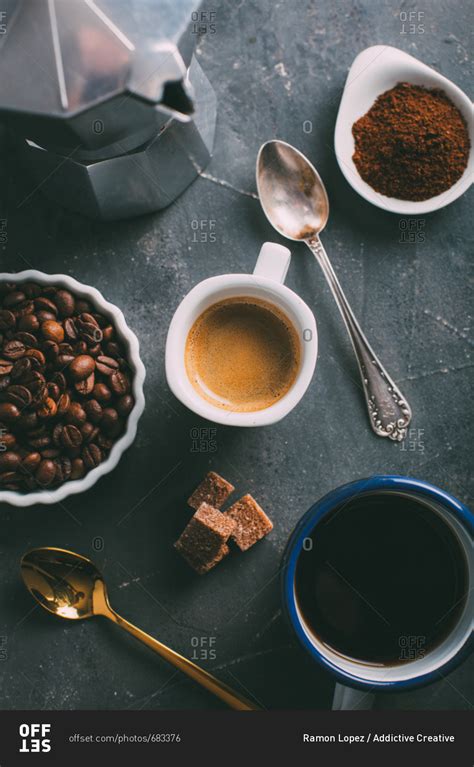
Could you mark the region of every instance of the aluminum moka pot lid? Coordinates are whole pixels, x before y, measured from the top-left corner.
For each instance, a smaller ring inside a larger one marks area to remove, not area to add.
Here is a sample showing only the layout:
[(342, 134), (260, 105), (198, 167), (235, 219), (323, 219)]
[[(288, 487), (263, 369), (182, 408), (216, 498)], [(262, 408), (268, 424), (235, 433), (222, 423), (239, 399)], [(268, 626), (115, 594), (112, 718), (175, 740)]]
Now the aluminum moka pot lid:
[[(0, 37), (0, 115), (8, 115), (22, 135), (41, 144), (73, 146), (75, 141), (92, 148), (115, 141), (118, 133), (126, 135), (147, 123), (147, 112), (161, 112), (185, 120), (192, 114), (192, 102), (185, 78), (194, 47), (190, 30), (193, 13), (200, 4), (194, 0), (8, 0), (4, 0), (6, 33)], [(102, 130), (91, 130), (91, 124), (100, 125), (102, 111), (109, 119), (103, 119)], [(91, 113), (88, 120), (80, 117), (85, 113)], [(127, 99), (126, 109), (119, 107)]]

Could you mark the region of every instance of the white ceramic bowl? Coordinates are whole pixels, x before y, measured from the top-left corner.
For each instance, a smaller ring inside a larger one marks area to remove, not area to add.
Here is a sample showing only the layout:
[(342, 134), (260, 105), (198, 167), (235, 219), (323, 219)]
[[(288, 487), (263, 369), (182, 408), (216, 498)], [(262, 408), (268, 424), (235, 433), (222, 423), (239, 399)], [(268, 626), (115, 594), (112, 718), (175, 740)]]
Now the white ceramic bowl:
[(143, 388), (145, 369), (139, 355), (139, 342), (134, 333), (128, 328), (122, 311), (104, 299), (100, 292), (95, 288), (85, 285), (66, 275), (60, 274), (47, 274), (34, 270), (28, 270), (17, 273), (0, 273), (0, 282), (12, 282), (16, 283), (33, 282), (48, 285), (57, 285), (88, 301), (110, 319), (126, 349), (128, 362), (133, 371), (132, 393), (135, 399), (135, 405), (128, 418), (126, 431), (114, 445), (107, 459), (81, 479), (67, 482), (56, 489), (25, 493), (13, 491), (0, 491), (0, 503), (4, 502), (23, 507), (39, 504), (51, 504), (61, 502), (70, 495), (80, 493), (91, 488), (98, 479), (115, 468), (124, 452), (132, 443), (136, 434), (138, 421), (143, 411), (145, 403)]
[[(366, 49), (356, 57), (349, 71), (339, 109), (335, 130), (335, 151), (340, 168), (350, 185), (365, 199), (379, 207), (397, 214), (418, 216), (437, 210), (451, 203), (467, 191), (472, 182), (474, 167), (473, 145), (474, 137), (472, 114), (472, 103), (463, 91), (442, 75), (403, 51), (389, 46), (378, 45)], [(352, 125), (371, 108), (377, 97), (402, 81), (430, 88), (439, 88), (444, 91), (465, 118), (469, 130), (471, 146), (468, 164), (461, 178), (448, 190), (427, 200), (416, 202), (388, 197), (377, 192), (362, 179), (352, 159), (355, 147)]]

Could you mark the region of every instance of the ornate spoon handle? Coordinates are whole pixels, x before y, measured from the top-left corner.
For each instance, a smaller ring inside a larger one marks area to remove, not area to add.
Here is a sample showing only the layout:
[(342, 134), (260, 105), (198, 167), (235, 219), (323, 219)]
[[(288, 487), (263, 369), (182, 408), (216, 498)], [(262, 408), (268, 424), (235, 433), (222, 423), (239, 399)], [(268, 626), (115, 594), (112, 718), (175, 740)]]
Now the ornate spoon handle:
[(345, 296), (322, 244), (319, 238), (315, 236), (305, 241), (320, 265), (331, 289), (346, 325), (355, 353), (358, 363), (372, 428), (377, 435), (399, 441), (405, 439), (412, 414), (410, 406), (375, 354), (360, 327)]

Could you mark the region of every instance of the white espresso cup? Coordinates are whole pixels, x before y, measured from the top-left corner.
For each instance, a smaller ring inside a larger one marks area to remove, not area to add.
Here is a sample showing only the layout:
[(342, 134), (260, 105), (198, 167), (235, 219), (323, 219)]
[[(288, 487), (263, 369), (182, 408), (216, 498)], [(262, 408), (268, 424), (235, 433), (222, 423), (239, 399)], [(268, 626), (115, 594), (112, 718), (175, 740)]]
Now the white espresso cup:
[[(210, 421), (226, 425), (250, 427), (268, 425), (279, 421), (297, 405), (305, 393), (311, 381), (316, 363), (318, 346), (316, 322), (312, 312), (304, 301), (284, 284), (292, 254), (286, 247), (266, 241), (261, 249), (253, 274), (225, 274), (207, 279), (199, 283), (187, 294), (178, 307), (170, 324), (166, 345), (166, 375), (169, 386), (176, 397), (191, 410)], [(242, 412), (221, 408), (205, 400), (194, 387), (187, 374), (185, 362), (186, 341), (190, 330), (197, 318), (209, 307), (230, 297), (248, 297), (261, 299), (274, 306), (286, 315), (294, 327), (300, 340), (300, 363), (296, 378), (290, 389), (275, 403), (261, 410), (250, 412)]]

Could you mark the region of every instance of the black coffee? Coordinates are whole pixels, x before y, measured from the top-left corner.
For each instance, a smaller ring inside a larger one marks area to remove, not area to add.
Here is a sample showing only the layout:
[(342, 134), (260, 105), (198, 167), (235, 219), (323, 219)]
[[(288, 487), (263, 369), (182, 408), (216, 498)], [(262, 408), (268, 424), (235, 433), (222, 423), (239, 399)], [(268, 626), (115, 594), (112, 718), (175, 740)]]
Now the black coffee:
[(333, 650), (349, 658), (375, 664), (390, 665), (413, 660), (430, 650), (444, 639), (458, 620), (465, 604), (467, 588), (467, 565), (464, 552), (447, 523), (429, 506), (408, 496), (396, 493), (369, 493), (358, 497), (331, 513), (315, 530), (311, 538), (306, 540), (297, 565), (295, 587), (298, 606), (307, 625), (318, 638)]

